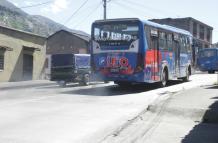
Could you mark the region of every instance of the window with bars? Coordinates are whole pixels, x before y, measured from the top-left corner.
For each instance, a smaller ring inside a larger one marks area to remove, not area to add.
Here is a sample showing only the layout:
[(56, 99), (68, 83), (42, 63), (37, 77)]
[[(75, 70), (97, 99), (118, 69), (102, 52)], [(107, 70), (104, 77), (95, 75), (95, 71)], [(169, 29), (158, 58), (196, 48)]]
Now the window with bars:
[(204, 36), (205, 32), (204, 30), (204, 26), (200, 25), (200, 39), (204, 40)]

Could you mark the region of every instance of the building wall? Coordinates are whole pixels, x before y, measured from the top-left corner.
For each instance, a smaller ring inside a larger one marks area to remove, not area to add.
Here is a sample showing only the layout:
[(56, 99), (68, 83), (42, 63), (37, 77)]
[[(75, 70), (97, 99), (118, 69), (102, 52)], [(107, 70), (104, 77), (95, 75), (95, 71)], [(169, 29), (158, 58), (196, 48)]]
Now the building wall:
[(4, 70), (0, 72), (0, 82), (5, 81), (19, 81), (23, 80), (23, 62), (24, 46), (28, 48), (24, 49), (28, 49), (29, 46), (30, 51), (33, 50), (33, 68), (32, 79), (34, 80), (39, 79), (42, 73), (44, 65), (46, 52), (45, 43), (46, 39), (38, 36), (33, 35), (23, 32), (5, 28), (4, 27), (0, 27), (0, 47), (7, 47), (4, 54)]
[(46, 59), (47, 63), (45, 69), (46, 78), (49, 79), (51, 71), (50, 72), (51, 66), (51, 55), (56, 54), (65, 54), (69, 53), (80, 54), (85, 54), (89, 53), (89, 42), (76, 36), (69, 32), (63, 30), (54, 34), (47, 38), (46, 51)]
[(88, 42), (74, 35), (64, 31), (60, 31), (47, 39), (47, 47), (46, 45), (47, 50), (48, 51), (46, 51), (48, 55), (57, 54), (74, 53), (84, 53), (82, 54), (88, 53)]
[(175, 19), (167, 18), (165, 19), (152, 19), (151, 21), (161, 24), (164, 24), (172, 26), (183, 29), (189, 31), (190, 29), (189, 24), (189, 20), (187, 19)]
[[(163, 19), (156, 19), (150, 20), (157, 23), (169, 25), (186, 30), (193, 34), (193, 35), (195, 38), (198, 47), (203, 48), (207, 48), (211, 46), (212, 44), (212, 34), (213, 28), (201, 22), (190, 17), (191, 18), (179, 18), (173, 19), (169, 18)], [(201, 36), (201, 32), (202, 30), (202, 34)], [(208, 33), (208, 37), (207, 35)]]

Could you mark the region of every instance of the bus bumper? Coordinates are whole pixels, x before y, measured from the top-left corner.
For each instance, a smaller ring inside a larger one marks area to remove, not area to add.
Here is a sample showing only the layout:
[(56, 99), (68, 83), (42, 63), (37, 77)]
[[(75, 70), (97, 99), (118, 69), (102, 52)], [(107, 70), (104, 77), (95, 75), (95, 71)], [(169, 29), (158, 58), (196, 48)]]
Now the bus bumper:
[(145, 82), (144, 79), (144, 73), (142, 72), (140, 73), (135, 73), (131, 75), (127, 75), (115, 74), (104, 75), (101, 73), (96, 73), (93, 75), (95, 79), (101, 79), (103, 81), (120, 81), (127, 82), (131, 82), (135, 83), (133, 82), (141, 83)]

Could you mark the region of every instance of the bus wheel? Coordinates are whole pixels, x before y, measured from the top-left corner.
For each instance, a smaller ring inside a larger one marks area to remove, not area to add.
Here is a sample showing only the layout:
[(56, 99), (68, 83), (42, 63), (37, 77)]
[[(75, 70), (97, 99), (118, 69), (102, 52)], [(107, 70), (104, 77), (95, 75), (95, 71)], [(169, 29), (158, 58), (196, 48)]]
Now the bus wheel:
[(109, 81), (104, 81), (105, 84), (109, 83)]
[(119, 85), (121, 87), (128, 87), (132, 84), (128, 82), (116, 82), (118, 81), (114, 82), (114, 83)]
[(209, 74), (214, 74), (216, 72), (214, 71), (208, 71)]
[(190, 73), (189, 69), (187, 69), (186, 72), (186, 77), (182, 78), (183, 82), (188, 82), (189, 81)]
[(168, 74), (166, 69), (164, 69), (162, 73), (160, 86), (162, 87), (166, 87), (168, 79)]

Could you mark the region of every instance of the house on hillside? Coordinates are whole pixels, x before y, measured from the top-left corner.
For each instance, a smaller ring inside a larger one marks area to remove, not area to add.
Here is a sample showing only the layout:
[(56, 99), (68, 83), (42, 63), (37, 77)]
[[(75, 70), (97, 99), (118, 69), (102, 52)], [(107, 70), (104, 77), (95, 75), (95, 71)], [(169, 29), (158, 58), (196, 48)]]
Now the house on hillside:
[(60, 30), (47, 38), (46, 51), (46, 67), (45, 72), (48, 78), (49, 78), (50, 74), (51, 62), (51, 55), (56, 54), (65, 54), (69, 53), (80, 54), (84, 54), (89, 53), (89, 47), (90, 35), (86, 34), (82, 32), (74, 31), (75, 32), (64, 30)]
[(46, 51), (45, 45), (46, 41), (46, 38), (41, 36), (26, 32), (2, 26), (0, 26), (0, 82), (5, 81), (15, 81), (30, 80), (34, 80), (42, 78), (43, 74), (43, 70), (45, 61)]

